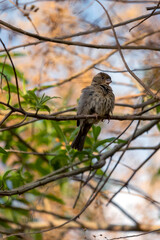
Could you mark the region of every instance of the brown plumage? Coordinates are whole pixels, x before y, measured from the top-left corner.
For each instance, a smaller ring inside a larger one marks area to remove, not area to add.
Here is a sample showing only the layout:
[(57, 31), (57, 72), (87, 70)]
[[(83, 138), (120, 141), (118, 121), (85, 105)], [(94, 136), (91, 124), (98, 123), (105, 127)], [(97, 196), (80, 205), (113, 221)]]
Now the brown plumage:
[[(112, 113), (114, 106), (115, 98), (112, 89), (109, 85), (112, 81), (111, 82), (111, 77), (107, 74), (100, 72), (93, 79), (91, 85), (83, 89), (80, 98), (77, 110), (77, 115), (88, 115), (92, 114), (97, 115), (103, 117), (108, 116), (109, 119), (109, 114)], [(89, 130), (93, 124), (98, 122), (98, 120), (96, 119), (82, 119), (77, 121), (77, 126), (81, 125), (80, 126), (80, 129), (78, 133), (71, 146), (71, 147), (80, 151), (82, 151), (84, 145), (85, 139)]]

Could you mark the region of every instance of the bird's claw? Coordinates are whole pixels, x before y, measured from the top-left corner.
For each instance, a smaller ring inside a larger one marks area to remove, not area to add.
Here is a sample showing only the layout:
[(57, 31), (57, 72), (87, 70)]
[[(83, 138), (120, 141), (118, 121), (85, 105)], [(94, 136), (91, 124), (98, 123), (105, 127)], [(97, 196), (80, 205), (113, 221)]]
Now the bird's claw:
[(96, 117), (96, 121), (97, 121), (99, 116), (96, 112), (94, 115)]
[(110, 116), (111, 115), (107, 114), (105, 115), (108, 120), (108, 124), (110, 121)]

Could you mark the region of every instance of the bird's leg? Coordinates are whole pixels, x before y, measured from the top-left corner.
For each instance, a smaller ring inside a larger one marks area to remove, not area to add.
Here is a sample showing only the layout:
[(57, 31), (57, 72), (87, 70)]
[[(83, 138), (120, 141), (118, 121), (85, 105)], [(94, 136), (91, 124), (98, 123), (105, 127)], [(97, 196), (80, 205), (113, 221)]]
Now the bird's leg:
[(111, 115), (107, 114), (105, 116), (108, 120), (108, 124), (110, 121), (110, 116)]
[(96, 122), (98, 119), (99, 115), (96, 113), (95, 113), (92, 115), (96, 117)]

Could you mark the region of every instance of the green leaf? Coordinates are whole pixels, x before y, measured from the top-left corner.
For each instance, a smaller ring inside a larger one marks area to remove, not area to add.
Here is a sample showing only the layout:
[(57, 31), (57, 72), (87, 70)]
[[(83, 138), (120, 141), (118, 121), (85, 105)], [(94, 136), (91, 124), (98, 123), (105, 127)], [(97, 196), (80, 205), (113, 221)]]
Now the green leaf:
[(78, 127), (76, 128), (75, 129), (75, 130), (71, 132), (70, 136), (69, 141), (73, 139), (74, 139), (77, 134), (79, 130), (79, 127)]
[(157, 123), (157, 127), (160, 132), (160, 123)]
[[(19, 170), (15, 169), (11, 169), (11, 170), (6, 171), (2, 178), (2, 182), (3, 186), (7, 186), (10, 190), (13, 187), (14, 188), (18, 187), (24, 184), (24, 180), (21, 174), (21, 170), (17, 169)], [(8, 182), (5, 181), (9, 180), (11, 184), (12, 185), (8, 185)]]
[(39, 172), (42, 176), (46, 175), (50, 173), (50, 169), (48, 167), (44, 167), (44, 160), (42, 158), (38, 158), (35, 163), (36, 164), (32, 165), (33, 167), (32, 168)]
[(49, 114), (51, 110), (47, 105), (44, 105), (39, 109), (44, 110), (46, 110)]
[(107, 139), (102, 140), (98, 141), (94, 144), (93, 149), (96, 149), (100, 146), (104, 145), (106, 142), (111, 142)]
[(93, 132), (93, 136), (95, 141), (96, 142), (99, 135), (101, 131), (101, 127), (99, 126), (94, 126), (93, 124), (92, 128)]
[(160, 175), (160, 167), (157, 172), (157, 175)]
[(43, 93), (42, 97), (41, 97), (39, 102), (41, 103), (39, 104), (43, 104), (48, 101), (54, 98), (59, 98), (57, 97), (51, 97), (44, 94)]
[(54, 87), (52, 86), (54, 85), (44, 85), (46, 86), (41, 86), (40, 89), (43, 90), (50, 88)]
[[(26, 54), (18, 52), (16, 53), (15, 51), (14, 53), (10, 53), (10, 56), (13, 57), (17, 57), (26, 56)], [(1, 58), (8, 56), (7, 54), (1, 54), (0, 57)]]
[(6, 238), (8, 239), (6, 240), (17, 240), (17, 236), (10, 236)]
[[(100, 169), (98, 169), (96, 173), (96, 174), (101, 176), (105, 173)], [(105, 175), (106, 177), (106, 174)]]
[(45, 103), (50, 100), (55, 98), (59, 98), (57, 97), (51, 97), (44, 94), (41, 96), (40, 97), (36, 95), (37, 88), (35, 88), (35, 89), (27, 91), (27, 92), (24, 96), (23, 94), (24, 101), (25, 99), (25, 104), (27, 104), (31, 105), (31, 108), (35, 109), (37, 111), (41, 110), (48, 111), (50, 114), (50, 109)]
[(103, 145), (108, 142), (108, 143), (114, 141), (114, 143), (118, 143), (118, 144), (122, 143), (126, 143), (128, 141), (121, 139), (119, 139), (115, 140), (117, 139), (113, 137), (111, 138), (110, 138), (98, 141), (94, 144), (94, 149), (95, 149), (100, 146)]
[(14, 208), (14, 212), (16, 212), (20, 215), (28, 217), (29, 215), (29, 211), (26, 209), (21, 208), (19, 209)]
[[(12, 66), (6, 63), (5, 64), (1, 63), (0, 64), (0, 70), (1, 72), (3, 68), (3, 71), (6, 76), (7, 74), (7, 76), (10, 80), (11, 77), (15, 77), (14, 73), (13, 68)], [(21, 72), (17, 69), (16, 68), (16, 73), (18, 78), (22, 80), (24, 79), (23, 73)]]
[(51, 159), (50, 162), (50, 163), (54, 169), (55, 170), (60, 169), (62, 167), (66, 166), (68, 164), (69, 158), (66, 154), (66, 150), (62, 150), (59, 152), (61, 153)]
[(36, 240), (43, 240), (42, 234), (41, 233), (37, 233), (35, 234), (31, 234), (33, 235), (33, 239)]
[(122, 143), (127, 143), (127, 141), (122, 139), (119, 139), (114, 142), (119, 144)]
[[(9, 224), (7, 224), (4, 220), (0, 220), (0, 226), (6, 228), (10, 228)], [(10, 238), (9, 240), (11, 240)], [(1, 237), (1, 239), (2, 239), (2, 238)]]
[(67, 141), (64, 134), (59, 125), (56, 121), (54, 121), (52, 122), (55, 129), (59, 138), (62, 139), (67, 145)]
[(38, 96), (36, 96), (35, 91), (36, 89), (32, 90), (27, 91), (27, 96), (26, 97), (31, 100), (36, 100), (34, 101), (38, 102)]
[(7, 154), (7, 153), (1, 146), (0, 149), (0, 154)]
[(45, 197), (53, 201), (55, 201), (61, 204), (64, 204), (64, 201), (61, 199), (52, 194), (48, 194), (42, 193), (35, 189), (31, 191), (32, 194), (36, 196), (44, 197), (45, 199)]
[(89, 149), (89, 151), (85, 150), (84, 150), (80, 152), (76, 150), (72, 150), (74, 154), (73, 153), (73, 157), (72, 155), (73, 162), (75, 158), (77, 158), (82, 161), (84, 158), (84, 157), (88, 156), (86, 157), (91, 158), (93, 157), (89, 155), (93, 152)]
[(157, 106), (156, 109), (157, 114), (160, 113), (160, 106)]
[(105, 139), (108, 141), (106, 142), (111, 142), (115, 140), (117, 138), (113, 137), (111, 138)]
[(7, 109), (5, 105), (4, 107), (4, 105), (0, 103), (0, 109), (5, 110)]
[[(160, 112), (160, 106), (157, 106), (156, 109), (157, 114), (159, 114)], [(157, 123), (157, 127), (160, 132), (160, 123)]]
[(65, 202), (60, 198), (59, 198), (52, 194), (44, 194), (45, 197), (53, 201), (55, 201), (61, 204), (65, 204)]
[(26, 182), (31, 182), (33, 179), (33, 174), (27, 171), (23, 173), (24, 178)]
[[(17, 88), (14, 84), (10, 83), (9, 84), (10, 92), (13, 93), (17, 93)], [(3, 90), (8, 92), (8, 88), (7, 84), (4, 88), (3, 86)], [(19, 88), (19, 92), (22, 97), (23, 93), (22, 92)]]
[(11, 172), (16, 170), (17, 169), (13, 169), (6, 171), (3, 176), (2, 179), (2, 181), (4, 181), (8, 178), (7, 177), (10, 173)]

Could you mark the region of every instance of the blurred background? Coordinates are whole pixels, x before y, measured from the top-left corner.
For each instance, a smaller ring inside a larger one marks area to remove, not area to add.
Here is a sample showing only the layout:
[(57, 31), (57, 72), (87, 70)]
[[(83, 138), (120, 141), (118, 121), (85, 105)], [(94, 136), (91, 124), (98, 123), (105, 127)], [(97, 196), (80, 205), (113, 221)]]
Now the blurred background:
[[(18, 78), (22, 104), (25, 109), (32, 112), (36, 110), (37, 99), (42, 99), (42, 96), (48, 96), (47, 106), (40, 109), (45, 114), (52, 114), (59, 111), (71, 110), (64, 115), (76, 114), (76, 106), (82, 89), (89, 85), (94, 75), (102, 70), (111, 76), (113, 90), (116, 97), (116, 104), (113, 115), (137, 114), (145, 109), (136, 107), (150, 99), (142, 87), (127, 71), (117, 49), (115, 38), (106, 14), (103, 9), (96, 1), (86, 0), (53, 0), (22, 1), (0, 0), (0, 36), (9, 52), (16, 68)], [(152, 129), (131, 142), (120, 163), (102, 190), (80, 218), (58, 229), (30, 235), (28, 231), (39, 232), (61, 224), (76, 215), (85, 205), (90, 195), (104, 172), (103, 168), (92, 177), (89, 185), (81, 189), (79, 182), (82, 176), (78, 176), (68, 179), (63, 179), (32, 190), (21, 195), (6, 196), (0, 198), (0, 234), (8, 239), (85, 239), (117, 239), (122, 236), (127, 236), (157, 229), (160, 224), (159, 214), (160, 178), (160, 168), (159, 163), (160, 151), (156, 152), (142, 168), (136, 174), (132, 181), (114, 198), (114, 202), (106, 206), (108, 200), (128, 179), (131, 174), (152, 152), (160, 140), (160, 125), (156, 124)], [(14, 126), (24, 120), (21, 114), (13, 114), (0, 128), (0, 146), (6, 150), (7, 154), (0, 153), (0, 160), (1, 190), (12, 189), (27, 184), (67, 165), (75, 162), (84, 160), (87, 156), (90, 161), (95, 161), (100, 151), (103, 153), (133, 134), (137, 125), (137, 121), (134, 122), (118, 141), (113, 143), (110, 147), (103, 149), (128, 126), (131, 121), (122, 121), (114, 120), (101, 122), (92, 129), (87, 137), (85, 150), (80, 155), (69, 147), (77, 131), (75, 121), (58, 122), (43, 120), (30, 122), (35, 119), (27, 119), (27, 124), (19, 127)], [(115, 28), (120, 45), (123, 46), (123, 53), (126, 61), (131, 70), (155, 93), (159, 93), (160, 85), (159, 75), (160, 71), (160, 21), (160, 8), (153, 9), (160, 1), (122, 0), (103, 0), (101, 2), (109, 13)], [(6, 75), (11, 89), (11, 105), (17, 107), (17, 98), (13, 68), (2, 45), (0, 49), (0, 71)], [(0, 102), (7, 102), (8, 92), (6, 81), (1, 76), (1, 83)], [(140, 240), (159, 239), (159, 233), (145, 234), (134, 238)], [(122, 151), (117, 151), (113, 156), (109, 168), (112, 169), (121, 156)], [(38, 39), (38, 35), (52, 39), (62, 40), (69, 43), (59, 43)], [(8, 112), (8, 108), (0, 104), (0, 121)], [(160, 110), (160, 105), (145, 114), (147, 115), (159, 114)], [(81, 192), (75, 209), (72, 209), (80, 188)], [(140, 121), (138, 127), (143, 127), (151, 121)], [(25, 234), (21, 236), (7, 236), (20, 232)], [(138, 230), (141, 225), (145, 226), (143, 231)], [(27, 33), (35, 34), (35, 37), (30, 37)], [(84, 180), (88, 175), (84, 174)], [(146, 107), (151, 107), (154, 103)]]

